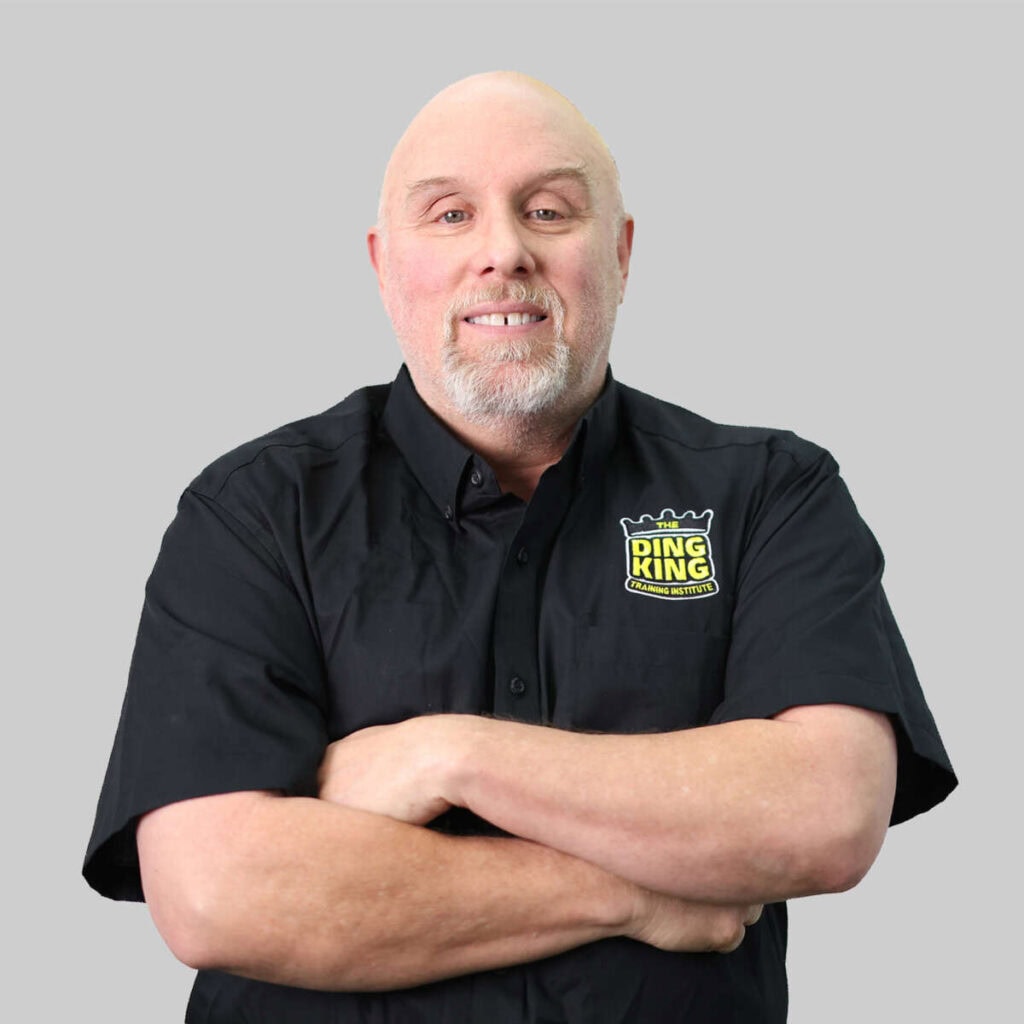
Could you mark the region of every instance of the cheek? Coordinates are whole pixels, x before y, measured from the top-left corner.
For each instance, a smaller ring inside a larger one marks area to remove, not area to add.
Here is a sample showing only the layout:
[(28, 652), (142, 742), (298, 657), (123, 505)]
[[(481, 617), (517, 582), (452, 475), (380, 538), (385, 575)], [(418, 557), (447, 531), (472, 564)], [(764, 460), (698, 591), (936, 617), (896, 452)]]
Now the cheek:
[(439, 345), (443, 332), (444, 313), (451, 301), (452, 290), (445, 274), (436, 257), (421, 251), (406, 251), (393, 256), (387, 264), (386, 285), (384, 296), (387, 311), (404, 357), (415, 375), (422, 378), (433, 373)]
[(589, 283), (590, 290), (604, 290), (611, 278), (618, 275), (618, 257), (614, 239), (602, 231), (596, 231), (582, 241), (573, 254), (573, 266), (578, 277)]
[(399, 301), (404, 299), (410, 302), (424, 302), (432, 299), (448, 301), (449, 275), (444, 262), (436, 252), (419, 249), (404, 252), (397, 256), (389, 263), (391, 290)]
[(577, 305), (580, 318), (589, 323), (605, 319), (610, 309), (614, 311), (620, 300), (621, 284), (617, 260), (613, 262), (608, 259), (608, 254), (603, 250), (582, 252), (574, 263), (574, 272), (564, 277), (564, 284), (569, 294), (580, 297)]

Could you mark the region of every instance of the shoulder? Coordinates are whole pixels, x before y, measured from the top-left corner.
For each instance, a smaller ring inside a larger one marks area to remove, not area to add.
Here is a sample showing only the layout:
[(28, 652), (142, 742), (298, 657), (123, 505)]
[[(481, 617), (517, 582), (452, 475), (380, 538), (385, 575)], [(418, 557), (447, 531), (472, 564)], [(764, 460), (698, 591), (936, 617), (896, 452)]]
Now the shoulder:
[(387, 399), (391, 384), (364, 387), (354, 392), (336, 405), (320, 413), (289, 423), (239, 446), (216, 459), (192, 480), (189, 489), (205, 497), (220, 501), (234, 491), (300, 482), (319, 466), (349, 462), (358, 464), (368, 447)]
[(619, 383), (620, 415), (627, 435), (677, 452), (680, 457), (692, 455), (727, 465), (787, 465), (798, 473), (824, 463), (834, 465), (831, 455), (823, 448), (787, 429), (769, 427), (720, 424), (682, 407)]

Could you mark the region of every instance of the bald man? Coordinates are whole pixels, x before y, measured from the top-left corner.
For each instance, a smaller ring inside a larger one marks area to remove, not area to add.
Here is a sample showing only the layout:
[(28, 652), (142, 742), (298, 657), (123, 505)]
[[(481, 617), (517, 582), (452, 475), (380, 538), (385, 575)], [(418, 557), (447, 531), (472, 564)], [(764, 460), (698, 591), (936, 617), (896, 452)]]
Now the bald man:
[(625, 292), (634, 233), (603, 139), (564, 97), (519, 74), (493, 73), (455, 83), (426, 105), (394, 148), (368, 250), (405, 363), (392, 385), (364, 388), (330, 410), (256, 440), (212, 464), (185, 490), (149, 583), (127, 696), (84, 870), (91, 884), (112, 898), (143, 899), (174, 955), (199, 970), (186, 1021), (785, 1021), (785, 899), (852, 887), (874, 862), (888, 825), (930, 808), (956, 783), (880, 585), (881, 557), (826, 452), (785, 432), (719, 426), (618, 384), (607, 363), (617, 308)]

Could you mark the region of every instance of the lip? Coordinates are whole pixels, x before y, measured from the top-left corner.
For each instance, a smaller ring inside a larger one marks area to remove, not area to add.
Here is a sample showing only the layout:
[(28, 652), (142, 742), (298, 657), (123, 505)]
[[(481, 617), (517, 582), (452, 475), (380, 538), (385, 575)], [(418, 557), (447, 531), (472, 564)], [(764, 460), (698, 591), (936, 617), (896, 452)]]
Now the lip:
[(542, 317), (546, 319), (550, 315), (548, 311), (541, 307), (530, 303), (504, 302), (482, 304), (471, 307), (462, 313), (461, 320), (466, 321), (473, 317), (496, 314), (505, 316), (515, 313)]

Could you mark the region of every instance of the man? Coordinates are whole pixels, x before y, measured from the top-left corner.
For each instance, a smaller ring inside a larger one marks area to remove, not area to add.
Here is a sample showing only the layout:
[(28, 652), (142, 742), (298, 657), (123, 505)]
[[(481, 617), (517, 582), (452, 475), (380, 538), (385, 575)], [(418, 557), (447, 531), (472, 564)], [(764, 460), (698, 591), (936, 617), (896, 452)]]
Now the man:
[(150, 581), (128, 691), (84, 871), (110, 897), (145, 899), (174, 954), (199, 969), (187, 1021), (783, 1021), (786, 1014), (784, 899), (852, 887), (875, 859), (887, 825), (929, 808), (956, 783), (880, 587), (881, 557), (825, 452), (784, 432), (722, 427), (618, 385), (608, 374), (608, 350), (629, 267), (634, 223), (623, 211), (615, 167), (601, 139), (564, 98), (527, 77), (506, 73), (471, 77), (444, 90), (418, 114), (391, 156), (368, 249), (406, 364), (393, 386), (364, 389), (325, 414), (280, 430), (218, 460), (185, 491)]

